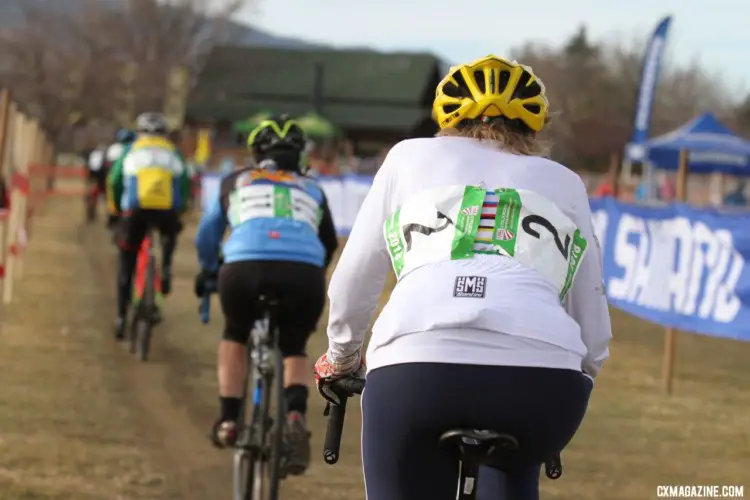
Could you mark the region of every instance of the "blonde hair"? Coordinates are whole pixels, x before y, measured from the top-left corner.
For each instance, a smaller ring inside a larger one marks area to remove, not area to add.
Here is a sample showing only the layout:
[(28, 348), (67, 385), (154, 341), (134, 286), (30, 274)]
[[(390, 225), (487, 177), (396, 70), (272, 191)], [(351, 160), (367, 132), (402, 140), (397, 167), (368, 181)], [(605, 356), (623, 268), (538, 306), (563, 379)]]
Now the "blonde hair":
[(512, 154), (527, 156), (549, 156), (551, 149), (551, 142), (541, 137), (537, 134), (524, 134), (514, 130), (498, 119), (489, 124), (481, 123), (470, 124), (460, 128), (444, 128), (437, 133), (436, 137), (465, 137), (491, 143), (499, 149)]

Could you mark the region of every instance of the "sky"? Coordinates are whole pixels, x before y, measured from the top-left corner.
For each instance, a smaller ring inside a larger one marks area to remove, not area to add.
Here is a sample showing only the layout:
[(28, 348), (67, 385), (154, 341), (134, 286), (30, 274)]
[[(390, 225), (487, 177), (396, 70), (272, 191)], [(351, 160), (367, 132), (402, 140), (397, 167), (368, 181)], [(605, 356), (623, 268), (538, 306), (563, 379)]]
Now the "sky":
[(424, 50), (437, 54), (452, 63), (466, 62), (488, 54), (506, 55), (512, 47), (532, 41), (558, 46), (585, 23), (593, 40), (624, 41), (628, 43), (647, 37), (663, 15), (673, 15), (666, 55), (667, 61), (680, 64), (698, 60), (709, 71), (722, 75), (725, 84), (738, 91), (750, 90), (750, 0), (543, 0), (529, 1), (485, 0), (260, 0), (258, 6), (241, 12), (240, 19), (272, 33), (341, 46), (367, 46), (382, 50)]

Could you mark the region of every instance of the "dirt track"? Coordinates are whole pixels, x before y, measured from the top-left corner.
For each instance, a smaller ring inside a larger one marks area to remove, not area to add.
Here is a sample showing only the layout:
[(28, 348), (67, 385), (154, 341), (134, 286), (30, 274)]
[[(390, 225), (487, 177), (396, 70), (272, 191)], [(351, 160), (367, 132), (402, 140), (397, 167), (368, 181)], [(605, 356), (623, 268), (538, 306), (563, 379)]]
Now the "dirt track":
[[(56, 470), (51, 456), (34, 457), (49, 467), (50, 479), (33, 485), (31, 478), (13, 470), (13, 456), (23, 452), (12, 448), (13, 441), (20, 446), (23, 434), (1, 441), (0, 498), (111, 498), (207, 499), (229, 498), (231, 455), (214, 450), (205, 437), (216, 411), (214, 350), (221, 324), (219, 311), (215, 309), (216, 317), (208, 327), (198, 322), (197, 301), (192, 295), (192, 277), (196, 271), (190, 231), (183, 237), (181, 250), (175, 262), (175, 293), (167, 299), (165, 322), (157, 327), (150, 362), (141, 365), (110, 337), (114, 306), (115, 252), (102, 225), (80, 226), (78, 205), (72, 200), (52, 202), (45, 215), (35, 222), (33, 243), (25, 259), (25, 275), (17, 291), (18, 301), (5, 311), (3, 338), (17, 340), (28, 352), (23, 375), (36, 378), (21, 380), (21, 373), (13, 373), (16, 383), (32, 391), (41, 391), (50, 406), (40, 404), (39, 411), (63, 421), (61, 427), (40, 422), (28, 431), (49, 436), (63, 448), (72, 438), (83, 449), (79, 460), (69, 462), (74, 482), (61, 477), (63, 470)], [(117, 455), (122, 449), (88, 451), (114, 439), (134, 454), (132, 463), (121, 462)], [(285, 496), (295, 498), (299, 486), (310, 487), (310, 481), (290, 480), (285, 487)], [(46, 367), (55, 386), (36, 387), (39, 366)], [(90, 478), (90, 469), (101, 470), (102, 478)], [(0, 354), (0, 367), (13, 362)], [(8, 420), (20, 420), (17, 415), (8, 408)], [(349, 467), (356, 469), (359, 464), (355, 454)], [(70, 414), (58, 415), (61, 408), (73, 410)], [(320, 405), (316, 402), (312, 411), (320, 415)], [(98, 459), (100, 451), (111, 464)], [(6, 482), (13, 493), (6, 497)], [(358, 447), (358, 439), (354, 438), (351, 449)], [(352, 479), (361, 484), (359, 472)], [(52, 351), (48, 357), (37, 351)], [(0, 425), (6, 421), (0, 412)], [(341, 498), (352, 498), (343, 492)]]

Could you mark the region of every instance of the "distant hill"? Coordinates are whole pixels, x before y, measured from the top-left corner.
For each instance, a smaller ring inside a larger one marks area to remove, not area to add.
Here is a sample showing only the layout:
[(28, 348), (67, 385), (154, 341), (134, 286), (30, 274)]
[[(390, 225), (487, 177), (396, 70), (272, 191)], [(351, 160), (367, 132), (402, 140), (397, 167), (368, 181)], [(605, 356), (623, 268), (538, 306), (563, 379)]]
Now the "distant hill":
[[(0, 0), (0, 29), (19, 27), (23, 22), (24, 18), (21, 3), (42, 6), (47, 10), (74, 16), (85, 9), (88, 0)], [(229, 42), (233, 44), (283, 48), (308, 48), (321, 47), (321, 44), (312, 44), (300, 39), (277, 36), (265, 31), (237, 22), (231, 22), (229, 30)], [(105, 4), (110, 5), (115, 9), (122, 0), (99, 0)]]

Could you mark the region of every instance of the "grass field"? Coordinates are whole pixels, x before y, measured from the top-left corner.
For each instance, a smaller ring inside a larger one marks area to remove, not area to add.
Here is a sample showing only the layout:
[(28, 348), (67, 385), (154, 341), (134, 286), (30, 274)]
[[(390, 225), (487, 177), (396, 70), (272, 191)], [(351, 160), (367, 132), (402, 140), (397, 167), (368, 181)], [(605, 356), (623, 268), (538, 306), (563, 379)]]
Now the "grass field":
[[(4, 391), (0, 403), (0, 500), (63, 499), (85, 500), (166, 499), (212, 500), (230, 497), (230, 455), (213, 449), (205, 436), (216, 412), (215, 349), (222, 324), (218, 308), (210, 326), (198, 322), (196, 299), (192, 296), (192, 280), (196, 270), (191, 228), (184, 233), (175, 264), (174, 292), (165, 306), (166, 321), (156, 329), (151, 362), (141, 365), (111, 339), (110, 328), (114, 305), (114, 250), (103, 227), (82, 227), (80, 200), (51, 201), (45, 214), (35, 219), (33, 240), (25, 259), (25, 276), (18, 287), (15, 303), (1, 311), (0, 379)], [(663, 330), (614, 311), (615, 338), (611, 357), (597, 383), (586, 420), (571, 446), (564, 452), (565, 474), (558, 482), (543, 480), (544, 499), (655, 499), (657, 484), (744, 484), (750, 497), (750, 345), (685, 334), (679, 335), (674, 396), (664, 397), (659, 381)], [(364, 498), (359, 457), (359, 417), (354, 404), (348, 418), (340, 463), (330, 468), (320, 458), (324, 425), (321, 400), (313, 395), (310, 416), (314, 437), (315, 463), (304, 478), (294, 478), (284, 483), (283, 499), (355, 500)], [(326, 339), (322, 329), (311, 342), (310, 353), (317, 355), (325, 349)]]

